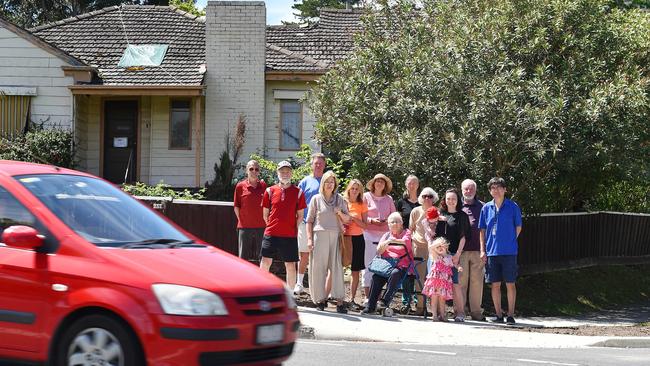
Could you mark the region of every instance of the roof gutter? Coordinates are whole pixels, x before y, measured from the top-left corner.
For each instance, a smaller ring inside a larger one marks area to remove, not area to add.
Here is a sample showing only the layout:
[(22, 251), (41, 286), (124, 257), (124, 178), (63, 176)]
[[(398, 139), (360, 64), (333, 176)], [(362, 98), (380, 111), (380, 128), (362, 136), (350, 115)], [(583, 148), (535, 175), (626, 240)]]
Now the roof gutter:
[(270, 81), (314, 81), (319, 79), (323, 75), (329, 71), (327, 70), (305, 71), (269, 71), (267, 70), (265, 74), (265, 80)]
[(115, 96), (151, 95), (196, 96), (204, 96), (206, 85), (127, 85), (123, 86), (117, 85), (73, 85), (68, 87), (74, 95), (92, 95)]

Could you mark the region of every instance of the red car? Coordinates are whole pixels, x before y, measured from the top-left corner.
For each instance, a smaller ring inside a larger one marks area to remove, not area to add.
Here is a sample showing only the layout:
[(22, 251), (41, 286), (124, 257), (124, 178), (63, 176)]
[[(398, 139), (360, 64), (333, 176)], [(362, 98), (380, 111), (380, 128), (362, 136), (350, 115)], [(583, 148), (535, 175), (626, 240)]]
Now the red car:
[(291, 356), (299, 325), (296, 305), (290, 292), (279, 279), (242, 260), (204, 243), (104, 180), (80, 172), (51, 166), (0, 160), (0, 364), (95, 365), (133, 366), (138, 365), (183, 365), (279, 364)]

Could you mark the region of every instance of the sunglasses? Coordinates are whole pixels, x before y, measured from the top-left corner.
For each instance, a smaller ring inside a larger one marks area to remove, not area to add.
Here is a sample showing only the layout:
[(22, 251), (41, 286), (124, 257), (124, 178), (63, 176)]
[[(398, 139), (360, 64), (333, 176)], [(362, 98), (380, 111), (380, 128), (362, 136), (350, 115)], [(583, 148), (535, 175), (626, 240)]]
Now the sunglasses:
[(422, 195), (421, 197), (425, 199), (432, 199), (435, 197), (432, 195)]
[(252, 171), (260, 171), (260, 169), (258, 168), (250, 168), (247, 170)]

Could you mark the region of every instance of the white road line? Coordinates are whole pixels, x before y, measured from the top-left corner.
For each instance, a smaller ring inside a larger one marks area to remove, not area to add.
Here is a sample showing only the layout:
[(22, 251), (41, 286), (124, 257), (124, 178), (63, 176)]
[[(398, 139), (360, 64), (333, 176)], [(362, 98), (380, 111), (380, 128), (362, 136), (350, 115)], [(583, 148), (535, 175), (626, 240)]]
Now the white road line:
[(567, 363), (563, 363), (548, 361), (541, 360), (523, 359), (517, 359), (517, 361), (524, 362), (535, 363), (542, 364), (546, 364), (562, 366), (579, 366), (579, 364)]
[(325, 342), (321, 342), (309, 341), (299, 340), (298, 343), (303, 344), (308, 344), (321, 345), (332, 346), (343, 347), (346, 345), (342, 344), (330, 343)]
[(449, 352), (435, 351), (427, 350), (407, 349), (399, 349), (402, 351), (409, 352), (428, 353), (435, 354), (448, 355), (455, 356), (456, 354), (457, 353)]

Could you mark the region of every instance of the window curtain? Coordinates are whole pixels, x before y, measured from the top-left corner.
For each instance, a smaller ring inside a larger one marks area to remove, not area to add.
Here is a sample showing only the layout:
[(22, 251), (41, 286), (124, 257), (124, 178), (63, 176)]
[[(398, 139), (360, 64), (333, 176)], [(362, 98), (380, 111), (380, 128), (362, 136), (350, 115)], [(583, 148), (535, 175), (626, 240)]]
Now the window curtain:
[(0, 135), (5, 136), (12, 136), (22, 134), (25, 130), (29, 116), (31, 96), (0, 95)]

